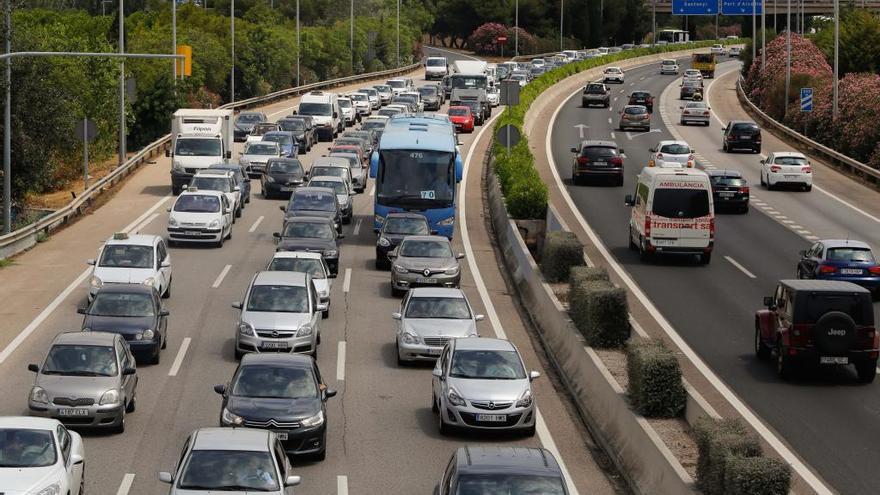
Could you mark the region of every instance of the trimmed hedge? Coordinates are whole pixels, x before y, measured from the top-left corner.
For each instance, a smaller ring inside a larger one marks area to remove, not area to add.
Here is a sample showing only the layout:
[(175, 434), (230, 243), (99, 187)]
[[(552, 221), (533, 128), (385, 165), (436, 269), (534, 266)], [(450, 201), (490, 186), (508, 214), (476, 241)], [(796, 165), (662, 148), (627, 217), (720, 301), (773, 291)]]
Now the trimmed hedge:
[[(702, 418), (694, 424), (694, 429), (699, 455), (697, 467), (697, 486), (707, 495), (725, 495), (729, 493), (726, 489), (726, 473), (731, 460), (735, 458), (745, 458), (760, 457), (762, 453), (758, 438), (746, 428), (745, 424), (740, 419), (727, 419), (717, 420), (709, 418)], [(731, 472), (731, 477), (735, 474), (742, 473), (742, 471)]]
[(606, 270), (600, 267), (582, 266), (576, 266), (571, 268), (570, 273), (569, 283), (573, 285), (585, 282), (596, 281), (601, 281), (610, 282), (609, 276)]
[(583, 246), (574, 233), (566, 231), (558, 231), (550, 233), (546, 236), (540, 265), (545, 278), (548, 282), (562, 282), (569, 280), (569, 272), (572, 267), (585, 265)]
[(577, 328), (584, 337), (587, 345), (599, 348), (620, 348), (629, 338), (631, 330), (628, 317), (628, 307), (626, 293), (623, 289), (616, 287), (607, 280), (591, 274), (592, 278), (587, 276), (585, 272), (579, 272), (571, 278), (569, 297), (569, 314)]
[(735, 456), (727, 460), (725, 472), (725, 495), (787, 495), (790, 489), (791, 477), (790, 467), (778, 459), (763, 457), (741, 457)]
[(643, 341), (630, 343), (627, 350), (627, 362), (629, 397), (637, 412), (646, 417), (655, 417), (668, 418), (680, 416), (685, 409), (687, 395), (682, 382), (682, 373), (677, 359), (673, 351), (666, 347), (662, 340), (651, 339)]

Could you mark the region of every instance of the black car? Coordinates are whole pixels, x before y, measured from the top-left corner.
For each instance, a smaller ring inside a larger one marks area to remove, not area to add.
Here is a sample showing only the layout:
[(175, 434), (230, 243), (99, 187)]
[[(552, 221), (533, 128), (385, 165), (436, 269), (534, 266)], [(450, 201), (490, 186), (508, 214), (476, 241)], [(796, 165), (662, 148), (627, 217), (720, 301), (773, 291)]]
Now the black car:
[(308, 217), (320, 217), (329, 219), (340, 234), (342, 230), (342, 215), (339, 209), (335, 192), (332, 189), (312, 187), (300, 187), (293, 192), (287, 205), (279, 208), (285, 212), (284, 217), (285, 222), (295, 217), (307, 216)]
[(680, 91), (680, 100), (691, 99), (695, 99), (695, 95), (700, 94), (700, 98), (702, 98), (702, 82), (697, 80), (687, 80), (682, 83)]
[(337, 232), (331, 219), (322, 217), (303, 217), (293, 217), (285, 221), (283, 231), (273, 233), (274, 237), (279, 241), (275, 251), (305, 251), (322, 253), (326, 262), (331, 275), (337, 275), (339, 266), (339, 251), (341, 239), (345, 236)]
[(711, 170), (706, 172), (709, 176), (713, 195), (713, 200), (716, 211), (725, 207), (729, 207), (743, 213), (747, 213), (749, 209), (749, 205), (750, 189), (746, 180), (739, 171), (727, 170)]
[(279, 119), (278, 123), (284, 131), (292, 132), (296, 138), (298, 145), (298, 150), (301, 155), (311, 150), (312, 146), (318, 142), (315, 128), (311, 117), (305, 116), (292, 116)]
[(305, 182), (304, 178), (305, 174), (303, 166), (299, 160), (294, 158), (272, 158), (267, 161), (266, 173), (262, 174), (260, 179), (263, 198), (268, 198), (276, 196), (288, 197), (294, 190)]
[(442, 103), (438, 90), (436, 86), (430, 85), (432, 86), (423, 86), (418, 88), (417, 90), (423, 103), (423, 109), (428, 110), (439, 111)]
[(435, 495), (499, 493), (511, 494), (518, 493), (539, 493), (543, 495), (568, 495), (566, 484), (560, 466), (551, 452), (543, 448), (534, 448), (495, 446), (465, 446), (457, 449), (444, 471), (440, 481), (433, 491)]
[(762, 141), (760, 128), (755, 122), (749, 121), (730, 121), (723, 131), (723, 152), (730, 152), (736, 149), (745, 149), (750, 150), (756, 154), (761, 152), (761, 145)]
[(339, 138), (355, 138), (363, 140), (367, 143), (366, 154), (369, 155), (377, 145), (378, 141), (376, 134), (371, 127), (364, 127), (367, 123), (363, 123), (361, 129), (362, 130), (353, 130), (345, 131)]
[(280, 441), (286, 454), (309, 456), (319, 460), (325, 459), (326, 453), (327, 412), (326, 401), (336, 395), (336, 391), (325, 386), (316, 362), (311, 356), (295, 354), (267, 353), (252, 353), (244, 355), (229, 384), (214, 385), (214, 391), (222, 396), (220, 427), (242, 427), (272, 430)]
[(584, 140), (570, 150), (574, 155), (572, 169), (572, 182), (579, 185), (585, 178), (611, 178), (616, 186), (623, 186), (624, 180), (624, 165), (623, 158), (624, 150), (618, 147), (614, 141)]
[(638, 91), (633, 91), (629, 97), (628, 105), (641, 105), (646, 107), (649, 113), (653, 113), (653, 109), (654, 97), (650, 92), (642, 90), (636, 90)]
[(98, 291), (89, 306), (77, 308), (78, 313), (85, 315), (82, 325), (82, 331), (109, 332), (119, 334), (126, 340), (132, 352), (138, 359), (147, 358), (151, 364), (158, 364), (160, 360), (160, 351), (167, 346), (167, 317), (169, 313), (163, 306), (158, 293), (153, 287), (139, 284), (108, 284)]
[(378, 237), (376, 245), (375, 262), (376, 269), (385, 270), (390, 269), (390, 262), (387, 256), (389, 252), (395, 249), (406, 236), (413, 235), (433, 235), (437, 233), (431, 230), (427, 220), (422, 214), (404, 212), (388, 213), (381, 228), (376, 230)]
[(233, 162), (229, 163), (221, 163), (210, 165), (209, 169), (225, 170), (233, 172), (236, 183), (241, 189), (241, 195), (244, 203), (250, 203), (251, 185), (251, 180), (245, 170), (240, 164)]
[(241, 112), (236, 118), (234, 125), (234, 140), (238, 142), (243, 142), (251, 132), (255, 124), (266, 122), (268, 120), (266, 115), (262, 112), (248, 111), (246, 112)]

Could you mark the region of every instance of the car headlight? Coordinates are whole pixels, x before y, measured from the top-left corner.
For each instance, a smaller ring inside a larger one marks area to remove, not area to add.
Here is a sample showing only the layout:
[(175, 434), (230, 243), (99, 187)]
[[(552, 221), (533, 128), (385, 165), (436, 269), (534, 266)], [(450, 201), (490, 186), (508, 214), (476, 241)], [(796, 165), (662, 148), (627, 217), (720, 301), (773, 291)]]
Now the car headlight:
[(266, 182), (270, 183), (274, 183), (275, 181), (275, 180), (272, 176), (268, 176), (267, 174), (266, 178)]
[(31, 391), (30, 398), (31, 401), (37, 403), (48, 404), (49, 400), (48, 395), (44, 389), (38, 386), (34, 386)]
[(140, 334), (143, 340), (151, 340), (155, 337), (155, 333), (154, 331), (150, 329), (146, 329)]
[(216, 219), (214, 220), (208, 224), (208, 228), (218, 228), (220, 225), (220, 219)]
[(374, 222), (380, 225), (384, 224), (385, 220), (385, 219), (383, 216), (379, 215), (374, 215)]
[(338, 250), (334, 249), (328, 249), (323, 251), (323, 255), (326, 257), (334, 257), (338, 256)]
[(248, 323), (242, 321), (239, 325), (239, 332), (244, 335), (252, 336), (256, 336), (253, 326)]
[(380, 236), (377, 242), (378, 245), (382, 247), (388, 247), (392, 244), (391, 243), (386, 237), (382, 236)]
[(304, 419), (300, 422), (303, 427), (312, 427), (319, 426), (324, 423), (324, 416), (323, 411), (320, 411), (315, 415)]
[(35, 495), (57, 495), (61, 492), (60, 484), (56, 482), (50, 485), (35, 493)]
[(184, 171), (184, 167), (180, 163), (174, 162), (172, 168), (175, 171), (179, 172), (183, 172)]
[(463, 406), (467, 403), (461, 396), (454, 388), (450, 388), (450, 389), (447, 395), (447, 398), (450, 404), (454, 406)]
[(221, 420), (223, 424), (234, 425), (240, 425), (244, 423), (244, 418), (235, 414), (224, 408), (221, 414)]
[(168, 225), (172, 227), (174, 227), (178, 226), (178, 222), (179, 223), (175, 217), (171, 216), (169, 216), (168, 221)]
[(533, 402), (532, 395), (530, 389), (527, 389), (520, 397), (517, 401), (515, 405), (517, 407), (527, 407), (531, 406)]
[(437, 224), (440, 226), (445, 226), (443, 227), (455, 225), (454, 224), (455, 216), (438, 221)]
[(445, 274), (450, 275), (454, 275), (456, 274), (460, 271), (460, 267), (456, 266), (451, 268), (450, 268), (445, 271)]
[(420, 340), (419, 336), (409, 332), (404, 332), (401, 338), (402, 342), (406, 344), (419, 344), (421, 339)]
[(110, 389), (103, 393), (99, 401), (99, 405), (107, 405), (116, 404), (120, 402), (120, 396), (119, 390), (115, 389)]
[(296, 337), (305, 337), (311, 335), (313, 331), (313, 329), (311, 325), (306, 324), (301, 326), (296, 333)]
[(393, 265), (393, 269), (398, 273), (399, 273), (403, 274), (408, 273), (408, 269), (399, 265)]
[(103, 281), (98, 277), (93, 275), (90, 279), (89, 283), (91, 287), (96, 288), (101, 288), (103, 285)]
[(147, 286), (153, 286), (155, 282), (155, 277), (147, 277), (142, 283), (142, 285)]

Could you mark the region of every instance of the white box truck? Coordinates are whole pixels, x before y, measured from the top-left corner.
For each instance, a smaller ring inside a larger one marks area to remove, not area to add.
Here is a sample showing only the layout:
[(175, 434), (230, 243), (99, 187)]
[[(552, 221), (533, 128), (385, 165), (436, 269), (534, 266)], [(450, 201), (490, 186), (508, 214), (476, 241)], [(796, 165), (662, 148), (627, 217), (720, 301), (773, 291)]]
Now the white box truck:
[(175, 112), (172, 119), (172, 148), (166, 151), (166, 155), (172, 158), (171, 178), (173, 195), (179, 194), (183, 186), (188, 184), (197, 171), (207, 168), (213, 164), (227, 162), (231, 159), (234, 139), (234, 111), (230, 109), (180, 109)]
[(454, 72), (450, 77), (451, 93), (450, 102), (453, 104), (469, 100), (474, 101), (479, 101), (483, 109), (483, 121), (487, 120), (491, 115), (491, 107), (488, 101), (487, 94), (490, 88), (489, 76), (487, 76), (486, 71), (488, 66), (487, 62), (479, 61), (468, 61), (458, 60), (453, 63)]

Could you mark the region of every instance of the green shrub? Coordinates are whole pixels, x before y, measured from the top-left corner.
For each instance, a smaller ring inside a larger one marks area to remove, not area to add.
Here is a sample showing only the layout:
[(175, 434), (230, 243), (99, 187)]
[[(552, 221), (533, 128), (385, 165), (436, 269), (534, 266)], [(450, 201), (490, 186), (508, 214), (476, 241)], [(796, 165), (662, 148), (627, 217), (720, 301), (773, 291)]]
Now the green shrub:
[(545, 278), (548, 282), (562, 282), (568, 280), (571, 267), (586, 265), (583, 254), (583, 245), (574, 233), (566, 231), (550, 232), (546, 237), (540, 263), (541, 268)]
[(627, 352), (627, 368), (629, 380), (629, 397), (636, 411), (647, 417), (677, 417), (684, 411), (687, 397), (683, 384), (681, 371), (676, 355), (659, 340), (650, 340), (630, 343)]
[(742, 421), (738, 419), (727, 419), (717, 420), (709, 418), (702, 418), (695, 423), (694, 428), (699, 454), (697, 468), (697, 486), (707, 495), (725, 495), (725, 475), (728, 463), (733, 457), (761, 457), (761, 448), (758, 438), (748, 430)]
[(745, 457), (733, 456), (727, 460), (724, 482), (724, 495), (788, 495), (791, 482), (791, 474), (789, 465), (777, 459), (764, 457)]
[(571, 285), (569, 295), (569, 313), (576, 327), (584, 337), (587, 344), (593, 347), (602, 348), (619, 348), (629, 339), (630, 331), (626, 294), (624, 290), (613, 285), (608, 281), (599, 279), (597, 280), (581, 280)]
[(593, 281), (601, 281), (610, 282), (609, 276), (606, 270), (600, 267), (581, 266), (571, 267), (570, 273), (569, 282), (572, 285)]

